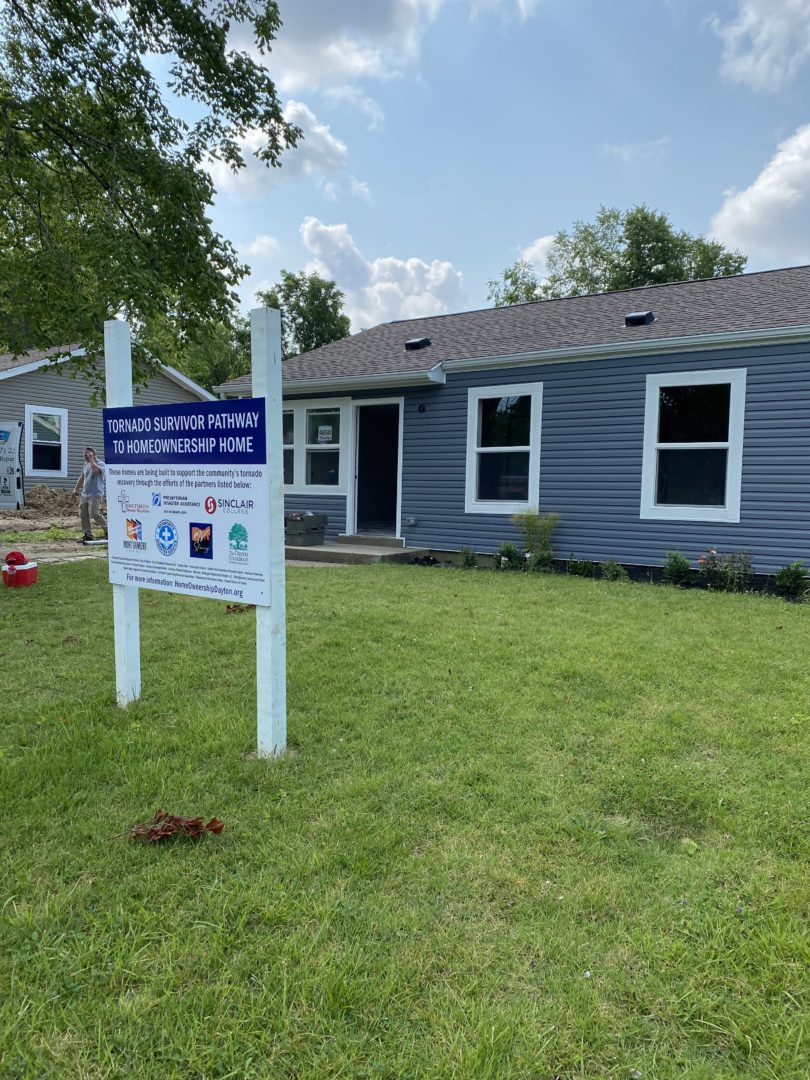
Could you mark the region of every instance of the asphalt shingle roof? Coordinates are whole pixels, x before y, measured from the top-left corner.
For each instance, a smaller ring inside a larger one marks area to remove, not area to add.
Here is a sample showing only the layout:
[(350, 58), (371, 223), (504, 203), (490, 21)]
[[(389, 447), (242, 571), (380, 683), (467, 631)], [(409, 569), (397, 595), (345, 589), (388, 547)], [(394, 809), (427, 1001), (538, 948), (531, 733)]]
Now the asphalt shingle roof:
[[(810, 325), (810, 265), (729, 277), (682, 282), (626, 290), (386, 323), (287, 360), (282, 370), (285, 384), (314, 379), (332, 380), (381, 374), (416, 373), (422, 375), (444, 360), (508, 355), (545, 350), (616, 344), (618, 354), (624, 344), (673, 338)], [(624, 315), (638, 310), (653, 310), (655, 322), (632, 328), (624, 327)], [(249, 374), (215, 389), (242, 392), (251, 388)], [(432, 345), (421, 350), (405, 351), (405, 340), (428, 336)]]
[(80, 346), (73, 344), (42, 350), (32, 350), (14, 357), (12, 353), (0, 354), (0, 372), (27, 365), (59, 354), (63, 354), (77, 350)]

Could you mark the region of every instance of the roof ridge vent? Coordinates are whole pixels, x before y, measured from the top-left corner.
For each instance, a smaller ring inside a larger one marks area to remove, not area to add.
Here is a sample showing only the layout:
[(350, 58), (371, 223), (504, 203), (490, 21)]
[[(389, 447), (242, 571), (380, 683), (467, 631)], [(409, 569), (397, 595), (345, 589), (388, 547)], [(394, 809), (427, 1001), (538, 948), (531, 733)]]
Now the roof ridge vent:
[(431, 345), (431, 340), (427, 337), (408, 339), (405, 343), (405, 351), (413, 351), (423, 349)]
[(625, 315), (625, 327), (631, 327), (648, 325), (655, 321), (654, 313), (650, 310), (640, 311), (631, 312)]

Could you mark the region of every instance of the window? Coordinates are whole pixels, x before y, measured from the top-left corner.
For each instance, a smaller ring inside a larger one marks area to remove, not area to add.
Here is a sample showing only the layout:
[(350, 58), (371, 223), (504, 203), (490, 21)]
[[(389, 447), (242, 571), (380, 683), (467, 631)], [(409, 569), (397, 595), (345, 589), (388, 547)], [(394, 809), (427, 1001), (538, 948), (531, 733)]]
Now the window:
[(646, 401), (641, 506), (641, 518), (671, 520), (735, 522), (740, 521), (740, 503), (746, 375), (745, 368), (709, 372), (695, 372), (648, 376)]
[(287, 402), (283, 411), (284, 482), (287, 493), (304, 494), (345, 494), (348, 487), (348, 455), (343, 452), (341, 432), (346, 430), (349, 421), (347, 401), (321, 401)]
[(340, 449), (340, 409), (306, 409), (306, 484), (335, 486), (339, 485)]
[(68, 429), (68, 411), (62, 408), (25, 405), (25, 474), (32, 477), (67, 477)]
[(540, 432), (542, 404), (542, 383), (529, 383), (509, 386), (472, 388), (468, 390), (466, 512), (506, 514), (537, 506), (539, 495)]
[(286, 410), (283, 414), (283, 481), (285, 485), (291, 485), (294, 480), (294, 413)]

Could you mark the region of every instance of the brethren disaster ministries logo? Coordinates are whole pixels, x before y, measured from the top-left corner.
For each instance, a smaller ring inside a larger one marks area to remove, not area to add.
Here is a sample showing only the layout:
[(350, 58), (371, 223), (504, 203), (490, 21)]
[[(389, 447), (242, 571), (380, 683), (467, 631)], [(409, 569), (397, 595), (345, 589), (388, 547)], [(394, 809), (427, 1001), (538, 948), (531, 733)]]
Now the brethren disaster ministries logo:
[(172, 556), (178, 547), (178, 531), (174, 523), (167, 519), (163, 519), (158, 525), (155, 532), (155, 538), (158, 549), (163, 556)]
[(228, 532), (229, 556), (230, 563), (247, 563), (249, 560), (248, 549), (248, 532), (245, 526), (240, 523), (235, 523)]
[(199, 523), (191, 522), (189, 526), (190, 530), (190, 557), (211, 560), (213, 557), (213, 546), (212, 527), (211, 523)]

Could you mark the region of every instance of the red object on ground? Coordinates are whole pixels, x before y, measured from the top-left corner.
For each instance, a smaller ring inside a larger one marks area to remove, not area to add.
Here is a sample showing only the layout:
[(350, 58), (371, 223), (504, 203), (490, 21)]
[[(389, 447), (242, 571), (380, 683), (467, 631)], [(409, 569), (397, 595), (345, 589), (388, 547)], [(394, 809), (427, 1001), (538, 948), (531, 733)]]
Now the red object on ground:
[(37, 562), (29, 562), (24, 554), (18, 551), (13, 551), (8, 553), (2, 568), (3, 581), (7, 587), (22, 587), (33, 585), (37, 582), (38, 566)]

